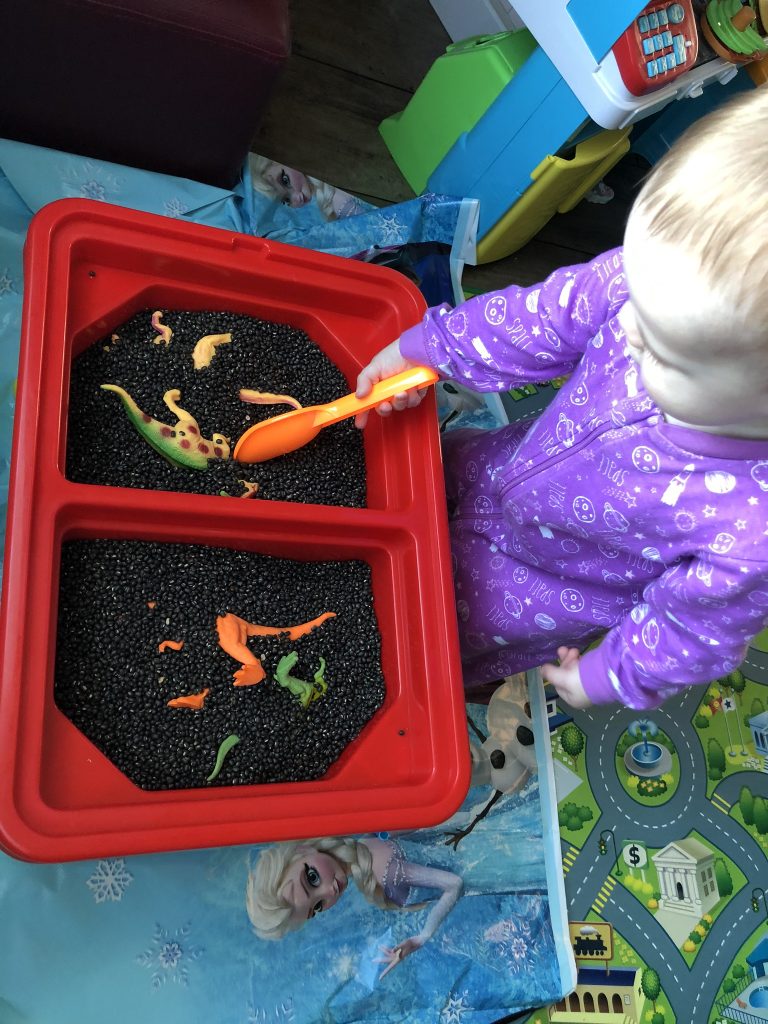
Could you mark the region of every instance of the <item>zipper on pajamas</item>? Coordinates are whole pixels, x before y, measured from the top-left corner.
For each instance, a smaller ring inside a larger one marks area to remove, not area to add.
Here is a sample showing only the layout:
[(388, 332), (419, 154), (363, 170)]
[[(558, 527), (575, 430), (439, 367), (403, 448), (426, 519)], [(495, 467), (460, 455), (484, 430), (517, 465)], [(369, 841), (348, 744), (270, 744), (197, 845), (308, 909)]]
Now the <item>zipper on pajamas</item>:
[(495, 511), (487, 514), (479, 513), (476, 510), (456, 512), (449, 518), (449, 522), (454, 522), (460, 520), (477, 520), (481, 519), (490, 520), (497, 520), (506, 518), (503, 511)]
[(556, 466), (564, 459), (579, 451), (595, 438), (611, 429), (616, 429), (614, 424), (603, 423), (598, 427), (594, 428), (588, 432), (576, 443), (569, 447), (563, 449), (556, 454), (545, 459), (516, 477), (513, 481), (505, 485), (499, 493), (499, 498), (503, 503), (511, 491), (526, 481), (529, 477)]

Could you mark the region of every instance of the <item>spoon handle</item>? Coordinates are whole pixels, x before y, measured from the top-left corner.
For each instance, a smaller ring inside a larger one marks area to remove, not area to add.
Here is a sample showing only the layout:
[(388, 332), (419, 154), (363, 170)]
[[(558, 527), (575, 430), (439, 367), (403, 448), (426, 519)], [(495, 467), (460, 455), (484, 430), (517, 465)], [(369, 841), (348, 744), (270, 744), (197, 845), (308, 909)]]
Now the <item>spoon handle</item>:
[(375, 383), (370, 393), (364, 398), (359, 398), (353, 393), (320, 407), (323, 425), (331, 424), (372, 408), (400, 393), (433, 384), (439, 380), (439, 375), (429, 367), (416, 366)]

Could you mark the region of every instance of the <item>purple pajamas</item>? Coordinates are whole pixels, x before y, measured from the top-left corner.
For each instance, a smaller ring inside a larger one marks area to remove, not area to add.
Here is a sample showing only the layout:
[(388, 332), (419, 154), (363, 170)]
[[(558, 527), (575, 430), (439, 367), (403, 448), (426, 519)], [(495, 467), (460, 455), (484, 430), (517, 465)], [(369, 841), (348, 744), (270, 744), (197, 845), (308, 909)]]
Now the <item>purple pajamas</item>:
[(540, 285), (477, 296), (454, 310), (436, 307), (401, 338), (401, 352), (480, 392), (572, 374), (556, 398), (534, 423), (481, 432), (459, 431), (446, 435), (445, 453), (457, 605), (465, 682), (469, 687), (552, 659), (562, 643), (583, 648), (605, 633), (601, 645), (583, 655), (580, 676), (593, 702), (620, 701), (637, 709), (656, 706), (682, 686), (704, 683), (739, 666), (749, 640), (764, 626), (768, 612), (768, 442), (726, 438), (669, 424), (644, 389), (616, 314), (627, 299), (621, 250), (614, 250), (585, 265), (560, 269)]

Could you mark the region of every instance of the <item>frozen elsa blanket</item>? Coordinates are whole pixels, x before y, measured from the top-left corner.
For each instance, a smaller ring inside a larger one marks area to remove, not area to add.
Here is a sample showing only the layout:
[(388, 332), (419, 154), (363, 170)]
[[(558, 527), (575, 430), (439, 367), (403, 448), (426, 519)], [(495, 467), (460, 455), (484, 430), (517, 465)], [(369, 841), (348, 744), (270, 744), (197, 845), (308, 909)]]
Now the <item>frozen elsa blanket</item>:
[[(302, 903), (305, 881), (316, 906), (315, 872), (331, 867), (338, 879), (337, 896), (280, 938), (259, 938), (248, 917), (260, 861), (281, 855), (291, 844), (231, 848), (51, 865), (25, 864), (0, 855), (0, 1020), (5, 1024), (102, 1024), (107, 1020), (120, 1024), (267, 1024), (489, 1024), (515, 1012), (556, 1000), (574, 983), (565, 925), (552, 807), (551, 764), (537, 764), (535, 749), (550, 754), (540, 679), (532, 673), (530, 693), (523, 675), (500, 683), (487, 704), (467, 704), (474, 783), (459, 811), (440, 828), (401, 834), (353, 837), (326, 843), (327, 850), (366, 844), (398, 852), (374, 887), (385, 891), (391, 906), (379, 906), (339, 869), (332, 853), (317, 858), (318, 843), (303, 842), (291, 872), (301, 891), (289, 890), (295, 904)], [(423, 939), (399, 955), (392, 953), (413, 938)]]

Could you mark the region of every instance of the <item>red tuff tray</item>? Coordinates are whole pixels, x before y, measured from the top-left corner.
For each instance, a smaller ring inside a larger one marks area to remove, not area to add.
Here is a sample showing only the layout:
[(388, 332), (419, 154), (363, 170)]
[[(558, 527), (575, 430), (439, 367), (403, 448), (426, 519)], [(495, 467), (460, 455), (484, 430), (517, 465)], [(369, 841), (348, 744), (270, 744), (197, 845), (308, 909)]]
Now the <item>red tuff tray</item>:
[[(393, 271), (256, 238), (84, 200), (60, 200), (42, 209), (32, 221), (25, 249), (25, 296), (0, 629), (0, 845), (14, 856), (39, 862), (430, 826), (448, 818), (464, 797), (469, 783), (469, 758), (451, 576), (440, 448), (433, 395), (406, 415), (371, 420), (364, 433), (369, 507), (358, 509), (268, 501), (236, 502), (212, 496), (82, 485), (68, 481), (64, 474), (70, 363), (79, 352), (140, 310), (148, 307), (232, 311), (302, 327), (345, 374), (352, 391), (357, 373), (373, 354), (421, 316), (424, 300), (407, 279)], [(297, 559), (362, 559), (371, 566), (387, 693), (383, 706), (322, 779), (311, 782), (147, 792), (132, 784), (56, 707), (53, 694), (61, 543), (72, 538), (138, 539), (226, 546)]]

